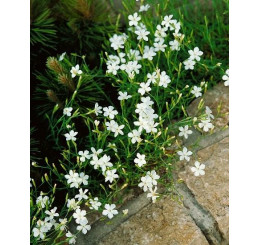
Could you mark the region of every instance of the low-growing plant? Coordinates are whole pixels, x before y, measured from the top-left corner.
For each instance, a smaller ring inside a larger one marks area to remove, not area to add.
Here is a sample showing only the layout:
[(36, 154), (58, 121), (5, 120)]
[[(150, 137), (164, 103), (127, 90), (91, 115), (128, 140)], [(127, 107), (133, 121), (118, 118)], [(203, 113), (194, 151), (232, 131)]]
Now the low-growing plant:
[[(78, 233), (87, 234), (91, 227), (86, 216), (93, 212), (99, 211), (106, 219), (111, 219), (116, 215), (124, 215), (117, 212), (122, 199), (123, 191), (128, 188), (139, 188), (154, 202), (163, 195), (170, 193), (174, 199), (176, 192), (174, 175), (176, 171), (176, 164), (178, 160), (188, 162), (191, 157), (195, 157), (191, 151), (182, 145), (182, 138), (187, 139), (192, 133), (193, 128), (205, 133), (210, 132), (214, 128), (212, 121), (214, 117), (209, 107), (203, 108), (200, 116), (192, 118), (187, 115), (186, 108), (191, 101), (205, 93), (215, 75), (220, 77), (217, 82), (221, 81), (222, 76), (227, 67), (221, 68), (220, 64), (210, 60), (192, 39), (183, 32), (181, 27), (183, 23), (175, 19), (172, 14), (164, 16), (158, 14), (154, 17), (152, 12), (159, 13), (160, 7), (160, 6), (141, 5), (139, 12), (128, 13), (128, 28), (122, 33), (118, 32), (112, 35), (105, 45), (105, 51), (102, 55), (102, 61), (107, 67), (106, 81), (112, 84), (117, 91), (117, 101), (109, 100), (82, 107), (78, 106), (77, 96), (84, 93), (81, 86), (89, 71), (83, 59), (65, 60), (66, 71), (71, 73), (70, 83), (73, 90), (70, 98), (62, 102), (62, 107), (57, 100), (52, 112), (47, 114), (52, 136), (55, 140), (54, 144), (60, 152), (59, 161), (53, 162), (46, 158), (45, 164), (33, 162), (33, 168), (45, 170), (40, 183), (32, 178), (31, 191), (31, 240), (32, 244), (42, 243), (47, 244), (61, 244), (67, 242), (74, 245)], [(205, 175), (205, 165), (196, 161), (194, 166), (190, 166), (192, 171), (195, 176)], [(71, 233), (68, 225), (73, 219), (76, 224), (77, 233)], [(130, 11), (130, 3), (124, 0), (124, 6)], [(224, 74), (225, 86), (228, 86), (228, 76)], [(55, 72), (63, 72), (63, 68), (57, 66)], [(49, 62), (57, 62), (57, 58), (50, 58)], [(62, 108), (62, 115), (58, 109)]]

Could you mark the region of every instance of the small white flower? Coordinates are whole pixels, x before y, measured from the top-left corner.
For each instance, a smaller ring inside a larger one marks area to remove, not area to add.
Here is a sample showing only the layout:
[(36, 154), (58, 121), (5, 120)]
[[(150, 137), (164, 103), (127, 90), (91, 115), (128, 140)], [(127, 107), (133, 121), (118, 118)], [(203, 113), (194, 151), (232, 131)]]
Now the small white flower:
[(121, 211), (124, 213), (122, 214), (127, 215), (129, 210), (127, 209), (125, 209)]
[(190, 157), (192, 154), (192, 152), (187, 150), (186, 146), (185, 148), (184, 146), (183, 151), (179, 151), (176, 153), (180, 156), (180, 160), (184, 160), (185, 159), (187, 161), (191, 160), (190, 159), (189, 155)]
[(152, 178), (148, 175), (141, 177), (141, 181), (138, 185), (141, 189), (142, 187), (144, 192), (145, 192), (149, 189), (152, 188), (153, 184), (152, 186)]
[(149, 6), (151, 5), (148, 4), (140, 6), (139, 12), (149, 11), (147, 10), (151, 7)]
[(81, 75), (82, 73), (83, 72), (79, 69), (79, 65), (78, 64), (74, 67), (72, 67), (72, 69), (70, 71), (72, 75), (72, 79), (73, 78), (77, 75)]
[(107, 67), (107, 73), (112, 73), (113, 75), (117, 75), (117, 72), (120, 68), (120, 66), (113, 62), (114, 63), (109, 64)]
[(141, 17), (137, 15), (139, 14), (137, 13), (132, 14), (134, 15), (129, 15), (128, 17), (129, 21), (129, 25), (132, 26), (137, 26), (139, 21), (141, 20)]
[(75, 244), (76, 242), (76, 236), (74, 235), (69, 231), (66, 233), (66, 237), (69, 238), (69, 244)]
[(111, 122), (106, 122), (105, 124), (107, 128), (107, 130), (114, 132), (116, 128), (117, 123), (113, 120), (109, 121)]
[(109, 119), (114, 119), (115, 115), (119, 114), (118, 113), (118, 112), (116, 109), (115, 111), (113, 106), (108, 106), (110, 107), (105, 107), (103, 108), (104, 116), (111, 118)]
[(60, 225), (61, 225), (59, 229), (62, 231), (66, 229), (67, 219), (68, 218), (63, 218), (65, 219), (59, 219)]
[(94, 120), (94, 123), (96, 127), (98, 127), (100, 123), (100, 121), (96, 120)]
[(194, 86), (192, 90), (191, 89), (191, 93), (195, 95), (196, 98), (200, 97), (201, 96), (202, 96), (201, 90), (202, 91), (201, 87)]
[(68, 107), (63, 109), (63, 114), (69, 116), (71, 116), (71, 113), (73, 109), (72, 107)]
[(61, 54), (59, 58), (59, 61), (62, 61), (63, 60), (65, 55), (66, 55), (66, 52), (65, 52)]
[(96, 156), (95, 157), (99, 156), (99, 153), (100, 155), (103, 151), (103, 149), (99, 149), (97, 150), (93, 147), (91, 147), (91, 151), (92, 151), (91, 157), (92, 157)]
[(176, 40), (172, 41), (169, 42), (169, 43), (171, 50), (174, 50), (179, 51), (180, 49), (180, 43)]
[(141, 30), (136, 30), (135, 33), (137, 36), (137, 40), (142, 40), (142, 39), (146, 41), (148, 41), (148, 36), (150, 33), (150, 32), (144, 29), (139, 29)]
[(82, 231), (83, 234), (86, 234), (87, 232), (88, 231), (92, 228), (90, 227), (92, 226), (88, 225), (88, 221), (87, 219), (83, 219), (83, 221), (82, 219), (77, 227), (77, 230)]
[(68, 199), (67, 203), (67, 207), (70, 209), (75, 210), (79, 208), (78, 203), (79, 202), (75, 202), (77, 201), (73, 198), (74, 199)]
[(153, 44), (155, 48), (153, 49), (158, 52), (158, 51), (165, 52), (165, 49), (167, 46), (168, 45), (164, 44), (164, 39), (162, 39), (158, 42)]
[(156, 52), (155, 52), (153, 47), (149, 47), (147, 44), (144, 48), (143, 59), (153, 60), (153, 57), (156, 56)]
[(97, 116), (102, 113), (102, 107), (97, 104), (99, 103), (95, 103), (95, 106), (94, 111), (96, 115)]
[(69, 131), (71, 132), (65, 134), (64, 136), (66, 137), (66, 141), (71, 141), (69, 140), (76, 141), (76, 137), (75, 137), (78, 133), (79, 132), (74, 132), (74, 130)]
[(101, 205), (101, 202), (98, 201), (98, 197), (93, 198), (95, 199), (90, 199), (90, 201), (89, 201), (91, 205), (90, 208), (91, 209), (93, 209), (98, 210)]
[(168, 15), (170, 16), (165, 16), (164, 19), (161, 24), (162, 25), (166, 27), (172, 26), (170, 25), (174, 23), (172, 19), (173, 15)]
[(150, 90), (151, 92), (150, 84), (149, 82), (144, 83), (143, 81), (141, 84), (140, 82), (140, 87), (142, 87), (138, 89), (138, 93), (140, 93), (141, 95), (145, 95), (144, 94), (149, 92)]
[(198, 124), (199, 128), (203, 128), (204, 131), (207, 132), (214, 127), (210, 121), (210, 119), (206, 119), (208, 120), (200, 120), (202, 121)]
[(113, 170), (108, 170), (105, 172), (106, 176), (105, 178), (105, 182), (109, 181), (111, 184), (113, 182), (115, 178), (119, 178), (119, 177), (116, 173), (116, 169), (111, 169)]
[(138, 142), (138, 143), (142, 141), (141, 137), (140, 139), (141, 133), (139, 130), (135, 130), (135, 128), (132, 132), (128, 133), (128, 137), (132, 138), (131, 139), (131, 141), (134, 145), (134, 143)]
[(225, 86), (229, 86), (229, 68), (228, 70), (227, 68), (226, 73), (227, 74), (223, 75), (222, 79), (224, 80), (224, 84)]
[(118, 92), (119, 94), (118, 100), (126, 100), (132, 97), (132, 96), (127, 94), (127, 92), (122, 92), (120, 91)]
[(87, 200), (88, 198), (89, 197), (85, 194), (88, 192), (88, 189), (85, 189), (84, 192), (82, 188), (79, 189), (79, 194), (78, 194), (74, 197), (78, 199), (78, 201), (81, 201), (82, 199)]
[(213, 115), (211, 110), (207, 105), (206, 107), (206, 111), (205, 112), (209, 120), (210, 119), (214, 119), (214, 115)]
[(66, 180), (67, 178), (67, 183), (70, 184), (70, 188), (74, 188), (72, 187), (78, 188), (81, 181), (80, 176), (79, 178), (79, 174), (72, 170), (71, 171), (70, 169), (69, 174), (65, 175)]
[(190, 59), (188, 59), (182, 63), (185, 65), (185, 70), (191, 69), (192, 71), (194, 68), (194, 66), (196, 62)]
[(78, 153), (80, 156), (80, 160), (81, 162), (85, 162), (86, 158), (88, 159), (92, 158), (91, 157), (88, 150), (84, 150), (86, 151), (79, 151)]
[(195, 163), (195, 167), (191, 167), (191, 171), (193, 172), (195, 176), (204, 175), (205, 175), (205, 170), (204, 172), (205, 166), (204, 164), (200, 164), (197, 160)]
[(78, 208), (73, 214), (73, 216), (75, 220), (76, 223), (79, 224), (81, 220), (87, 219), (86, 218), (86, 211), (84, 210), (82, 210)]
[(198, 47), (195, 47), (194, 50), (189, 50), (188, 53), (190, 54), (190, 58), (189, 59), (193, 60), (200, 61), (200, 57), (203, 53), (204, 52), (200, 51)]
[(42, 195), (41, 195), (37, 198), (36, 203), (36, 204), (40, 205), (41, 208), (45, 208), (45, 205), (46, 207), (49, 203), (49, 197), (47, 196), (42, 197)]
[(157, 82), (158, 77), (156, 72), (151, 73), (153, 74), (148, 73), (147, 76), (148, 80), (146, 81), (154, 84)]
[(161, 178), (160, 177), (156, 172), (155, 170), (151, 170), (153, 171), (148, 171), (147, 174), (147, 176), (150, 176), (152, 181), (152, 185), (157, 185), (157, 180)]
[(145, 156), (143, 153), (142, 155), (139, 153), (137, 153), (137, 158), (134, 159), (134, 162), (140, 167), (141, 167), (146, 164)]
[(147, 194), (147, 198), (151, 198), (153, 203), (155, 203), (157, 198), (159, 197), (158, 193), (156, 193), (157, 189), (157, 187), (155, 187), (154, 190), (151, 188), (149, 189), (150, 193)]
[(48, 221), (54, 219), (54, 217), (58, 217), (59, 215), (60, 214), (56, 213), (57, 207), (55, 207), (49, 211), (47, 211), (49, 210), (45, 211), (45, 215), (46, 214), (50, 217), (46, 217), (45, 220), (46, 221)]
[(79, 176), (80, 176), (80, 183), (81, 181), (84, 185), (88, 185), (88, 182), (89, 176), (84, 174), (82, 171)]
[(187, 129), (189, 128), (187, 124), (185, 127), (179, 127), (180, 132), (179, 135), (180, 136), (184, 136), (186, 140), (188, 137), (188, 135), (192, 134), (192, 130)]
[(107, 167), (112, 167), (113, 165), (110, 161), (111, 158), (105, 154), (99, 161), (100, 161), (100, 166), (102, 170), (103, 174), (105, 172)]
[(116, 209), (115, 211), (116, 205), (114, 204), (109, 205), (111, 204), (105, 204), (105, 211), (104, 209), (102, 213), (105, 217), (106, 216), (110, 219), (111, 219), (115, 216), (113, 215), (117, 215), (118, 213), (118, 212)]
[(127, 38), (128, 37), (124, 34), (120, 35), (114, 34), (113, 37), (110, 38), (111, 46), (114, 50), (118, 50), (120, 48), (124, 48), (124, 44)]
[(117, 137), (119, 134), (124, 135), (123, 131), (121, 130), (126, 126), (124, 125), (120, 125), (120, 126), (116, 123), (114, 127), (115, 127), (114, 130), (114, 137)]

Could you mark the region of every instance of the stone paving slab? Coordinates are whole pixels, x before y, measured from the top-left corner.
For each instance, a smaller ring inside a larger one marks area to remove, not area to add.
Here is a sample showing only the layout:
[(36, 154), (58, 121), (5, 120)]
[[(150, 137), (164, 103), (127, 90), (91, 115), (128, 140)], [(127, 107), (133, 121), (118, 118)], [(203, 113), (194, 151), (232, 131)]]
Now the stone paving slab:
[(103, 240), (97, 244), (101, 245), (172, 245), (207, 245), (209, 244), (199, 228), (196, 225), (194, 221), (183, 206), (167, 197), (166, 197), (159, 200), (157, 203), (149, 205), (122, 224), (114, 231), (102, 239)]
[(228, 146), (229, 142), (229, 137), (227, 137), (222, 140), (212, 145), (197, 152), (197, 156), (196, 157), (200, 162), (205, 164), (205, 175), (201, 177), (196, 177), (191, 173), (190, 167), (194, 165), (194, 158), (189, 162), (185, 168), (186, 169), (178, 174), (185, 182), (187, 186), (193, 193), (198, 203), (203, 207), (208, 210), (218, 223), (219, 229), (223, 234), (224, 237), (227, 241), (229, 238), (229, 219), (228, 221), (229, 215), (229, 150)]

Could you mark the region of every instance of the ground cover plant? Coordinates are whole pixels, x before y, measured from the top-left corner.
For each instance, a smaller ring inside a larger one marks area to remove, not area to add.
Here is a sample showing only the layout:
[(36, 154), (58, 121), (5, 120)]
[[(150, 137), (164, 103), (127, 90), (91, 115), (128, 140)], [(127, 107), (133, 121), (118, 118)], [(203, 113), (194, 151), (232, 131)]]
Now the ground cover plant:
[[(118, 206), (122, 203), (123, 192), (131, 187), (140, 189), (154, 202), (162, 196), (169, 193), (174, 199), (178, 199), (176, 192), (174, 175), (177, 161), (188, 161), (192, 158), (196, 159), (195, 164), (189, 168), (196, 177), (205, 175), (205, 165), (199, 162), (191, 150), (182, 146), (181, 140), (190, 136), (194, 128), (206, 134), (212, 131), (214, 127), (212, 121), (217, 114), (200, 103), (200, 116), (192, 118), (187, 115), (186, 108), (192, 100), (201, 96), (208, 88), (221, 81), (227, 86), (229, 81), (227, 54), (228, 29), (227, 24), (227, 2), (212, 1), (210, 5), (223, 12), (221, 16), (216, 12), (211, 15), (214, 25), (209, 24), (207, 17), (192, 20), (186, 3), (180, 8), (179, 2), (163, 1), (157, 5), (155, 1), (123, 1), (124, 7), (121, 11), (126, 24), (119, 28), (118, 21), (115, 32), (103, 42), (99, 69), (90, 69), (82, 54), (74, 54), (64, 53), (57, 56), (48, 58), (47, 65), (50, 71), (37, 77), (47, 83), (51, 80), (61, 81), (60, 76), (64, 76), (65, 84), (69, 95), (62, 95), (62, 101), (56, 100), (51, 111), (45, 112), (49, 127), (49, 132), (46, 136), (55, 152), (60, 153), (56, 156), (49, 154), (41, 161), (33, 161), (32, 168), (36, 177), (31, 179), (31, 244), (75, 244), (77, 233), (87, 234), (91, 227), (86, 217), (92, 212), (100, 212), (104, 221), (110, 220), (117, 215), (126, 215), (127, 210), (118, 213)], [(99, 86), (96, 78), (101, 78), (112, 86), (112, 93)], [(75, 222), (77, 231), (72, 233), (69, 227), (70, 222)], [(196, 1), (194, 7), (201, 9)], [(41, 88), (42, 94), (47, 88)], [(84, 98), (91, 103), (85, 103)]]

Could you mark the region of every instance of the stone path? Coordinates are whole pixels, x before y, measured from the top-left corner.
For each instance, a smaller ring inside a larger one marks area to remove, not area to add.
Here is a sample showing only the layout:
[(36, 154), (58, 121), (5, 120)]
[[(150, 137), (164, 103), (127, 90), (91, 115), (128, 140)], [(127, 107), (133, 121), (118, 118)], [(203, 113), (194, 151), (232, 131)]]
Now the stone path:
[[(179, 163), (180, 170), (177, 178), (181, 179), (183, 183), (178, 184), (177, 188), (179, 192), (183, 197), (183, 203), (181, 204), (166, 197), (162, 198), (154, 204), (147, 199), (145, 193), (126, 203), (120, 210), (129, 209), (128, 216), (117, 215), (109, 224), (99, 221), (93, 224), (92, 229), (86, 236), (78, 237), (76, 244), (113, 245), (220, 245), (229, 244), (229, 223), (228, 219), (229, 211), (229, 154), (228, 105), (229, 88), (220, 83), (216, 87), (209, 91), (202, 97), (205, 105), (209, 106), (215, 115), (218, 107), (220, 107), (218, 117), (215, 122), (216, 129), (212, 135), (203, 136), (197, 131), (183, 144), (191, 146), (194, 143), (198, 142), (192, 150), (195, 154), (191, 161), (186, 164)], [(196, 159), (206, 164), (205, 175), (201, 177), (195, 177), (190, 169)], [(193, 116), (198, 113), (197, 108), (201, 98), (196, 100), (189, 106), (188, 111), (189, 115)]]

